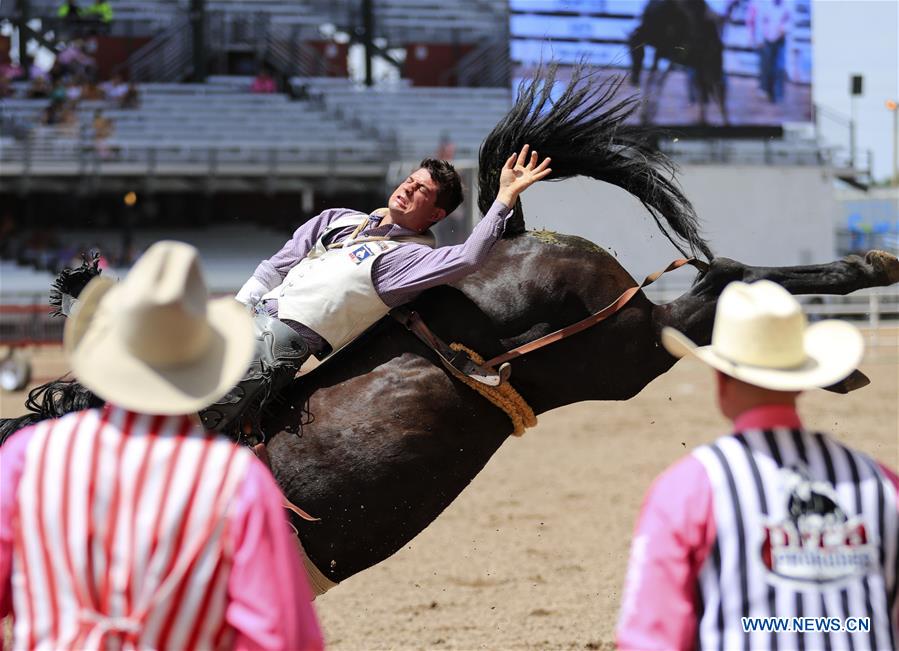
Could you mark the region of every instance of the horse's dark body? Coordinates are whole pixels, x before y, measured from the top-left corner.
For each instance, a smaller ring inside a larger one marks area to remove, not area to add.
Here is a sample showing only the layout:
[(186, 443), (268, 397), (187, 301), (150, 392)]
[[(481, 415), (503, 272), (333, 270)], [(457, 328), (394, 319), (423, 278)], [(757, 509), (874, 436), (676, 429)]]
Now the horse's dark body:
[(704, 0), (651, 0), (645, 8), (639, 25), (630, 35), (628, 41), (631, 57), (631, 84), (640, 86), (646, 45), (653, 47), (655, 52), (649, 76), (645, 84), (645, 102), (642, 117), (643, 122), (651, 122), (655, 115), (657, 103), (655, 98), (661, 94), (670, 66), (661, 75), (657, 75), (660, 60), (664, 59), (675, 65), (680, 65), (692, 71), (700, 110), (700, 122), (705, 122), (705, 105), (711, 99), (716, 100), (725, 123), (729, 123), (726, 108), (726, 88), (723, 63), (724, 46), (722, 38), (723, 26), (736, 4), (732, 2), (724, 16), (719, 16), (709, 9)]
[[(331, 364), (297, 382), (284, 408), (274, 413), (269, 425), (277, 430), (297, 422), (295, 407), (307, 401), (315, 420), (298, 437), (289, 433), (276, 434), (269, 446), (276, 476), (290, 498), (323, 520), (318, 523), (298, 523), (305, 548), (314, 562), (330, 577), (339, 581), (386, 558), (426, 527), (475, 477), (512, 430), (506, 415), (450, 376), (423, 345), (398, 324), (388, 319)], [(655, 305), (641, 293), (618, 314), (592, 329), (514, 361), (511, 382), (538, 414), (556, 407), (585, 400), (627, 400), (676, 362), (659, 344), (660, 329), (673, 324), (701, 343), (707, 343), (717, 296), (729, 281), (771, 278), (794, 292), (839, 293), (899, 279), (899, 263), (885, 255), (882, 261), (892, 265), (892, 276), (885, 276), (879, 260), (854, 259), (812, 267), (760, 269), (719, 258), (693, 291), (668, 305)], [(634, 281), (609, 255), (578, 238), (562, 236), (553, 244), (528, 234), (501, 243), (486, 267), (454, 288), (433, 290), (413, 305), (446, 341), (460, 341), (488, 356), (570, 324), (609, 303)]]
[[(432, 352), (394, 320), (386, 319), (320, 368), (297, 380), (265, 416), (264, 429), (271, 434), (268, 449), (276, 477), (287, 496), (322, 521), (297, 523), (308, 555), (325, 574), (337, 582), (385, 559), (425, 528), (473, 479), (511, 432), (509, 417), (441, 368)], [(584, 400), (627, 400), (676, 362), (659, 344), (661, 328), (671, 324), (702, 344), (709, 340), (717, 297), (728, 281), (770, 278), (794, 293), (841, 293), (899, 281), (899, 260), (885, 253), (807, 267), (755, 268), (712, 255), (699, 233), (691, 206), (666, 174), (665, 159), (640, 143), (641, 130), (624, 124), (635, 104), (609, 104), (614, 88), (595, 88), (582, 71), (574, 75), (566, 93), (550, 105), (552, 74), (531, 85), (482, 146), (479, 206), (485, 212), (495, 194), (498, 170), (507, 155), (525, 143), (553, 159), (554, 179), (583, 174), (621, 186), (642, 200), (675, 246), (704, 254), (712, 263), (689, 292), (670, 304), (656, 305), (640, 292), (620, 312), (593, 328), (513, 361), (511, 382), (537, 413)], [(594, 244), (573, 236), (525, 233), (520, 203), (507, 228), (507, 238), (497, 244), (486, 266), (457, 285), (429, 290), (411, 305), (446, 342), (462, 342), (487, 358), (570, 324), (607, 305), (635, 281), (614, 258)], [(88, 403), (83, 389), (68, 384), (59, 391), (69, 402), (47, 399), (37, 418)], [(22, 423), (9, 421), (0, 425), (0, 438)], [(307, 410), (315, 418), (302, 426)]]

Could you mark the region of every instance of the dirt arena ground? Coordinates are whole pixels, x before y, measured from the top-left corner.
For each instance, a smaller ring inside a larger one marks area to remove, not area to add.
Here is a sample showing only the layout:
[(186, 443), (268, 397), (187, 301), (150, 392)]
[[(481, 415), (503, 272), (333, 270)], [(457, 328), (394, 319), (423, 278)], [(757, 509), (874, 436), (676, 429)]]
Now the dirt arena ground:
[[(508, 441), (458, 500), (424, 532), (388, 561), (346, 581), (316, 602), (330, 648), (338, 650), (375, 649), (611, 649), (632, 527), (645, 491), (654, 476), (693, 447), (726, 430), (726, 424), (714, 408), (711, 373), (697, 362), (683, 361), (627, 403), (583, 403), (542, 415), (538, 426), (520, 439)], [(873, 384), (846, 397), (815, 391), (802, 398), (802, 410), (810, 427), (828, 430), (894, 468), (899, 464), (899, 329), (881, 329), (862, 367)], [(36, 374), (46, 376), (65, 369), (56, 350), (36, 355)], [(23, 394), (5, 394), (0, 405), (4, 417), (22, 412)]]

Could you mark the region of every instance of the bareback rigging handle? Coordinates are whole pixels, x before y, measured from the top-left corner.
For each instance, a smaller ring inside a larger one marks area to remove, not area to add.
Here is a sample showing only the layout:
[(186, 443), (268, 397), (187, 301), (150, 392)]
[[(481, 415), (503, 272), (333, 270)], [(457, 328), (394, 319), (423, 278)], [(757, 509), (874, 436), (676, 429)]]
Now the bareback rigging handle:
[(664, 274), (688, 264), (703, 272), (709, 269), (708, 263), (694, 258), (682, 258), (674, 261), (663, 270), (651, 274), (645, 278), (641, 284), (627, 289), (614, 301), (597, 312), (580, 321), (510, 350), (484, 362), (484, 366), (493, 367), (536, 350), (580, 332), (606, 319), (619, 311), (641, 290), (654, 282)]

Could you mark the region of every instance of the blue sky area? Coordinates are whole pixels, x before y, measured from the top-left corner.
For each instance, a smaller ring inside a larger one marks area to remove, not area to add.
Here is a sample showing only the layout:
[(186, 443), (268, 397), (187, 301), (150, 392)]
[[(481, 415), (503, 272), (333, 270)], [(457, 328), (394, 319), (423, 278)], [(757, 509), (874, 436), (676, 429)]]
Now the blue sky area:
[[(814, 0), (812, 7), (813, 45), (813, 95), (815, 103), (848, 116), (850, 112), (849, 79), (852, 74), (862, 74), (864, 78), (864, 94), (857, 99), (858, 149), (873, 151), (874, 178), (885, 179), (891, 176), (893, 148), (897, 146), (892, 133), (892, 114), (884, 107), (887, 99), (899, 100), (899, 0)], [(823, 139), (837, 145), (848, 145), (848, 130), (830, 121), (823, 121)]]

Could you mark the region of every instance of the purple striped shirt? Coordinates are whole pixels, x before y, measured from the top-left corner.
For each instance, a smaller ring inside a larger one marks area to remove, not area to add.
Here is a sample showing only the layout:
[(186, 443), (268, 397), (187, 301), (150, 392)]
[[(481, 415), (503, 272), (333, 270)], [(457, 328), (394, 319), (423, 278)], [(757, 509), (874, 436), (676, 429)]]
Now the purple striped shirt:
[[(492, 247), (501, 237), (511, 209), (499, 201), (495, 201), (485, 216), (475, 227), (465, 242), (458, 245), (434, 248), (410, 242), (386, 252), (376, 259), (372, 268), (372, 282), (377, 293), (387, 306), (393, 308), (413, 300), (423, 291), (432, 287), (457, 281), (480, 268), (485, 262)], [(304, 259), (333, 220), (360, 212), (347, 209), (329, 209), (303, 224), (275, 255), (259, 264), (253, 276), (269, 289), (279, 285), (292, 267)], [(360, 235), (394, 237), (419, 234), (396, 224), (381, 225), (382, 216), (372, 214), (369, 223)], [(319, 335), (303, 324), (287, 321), (299, 333), (318, 357), (327, 352), (328, 346)], [(351, 226), (338, 231), (327, 244), (340, 242), (355, 230)], [(277, 316), (277, 301), (268, 300), (263, 307), (273, 316)]]

